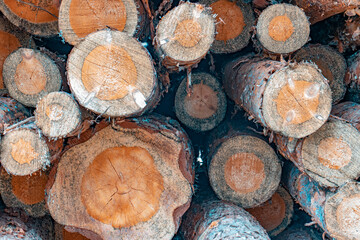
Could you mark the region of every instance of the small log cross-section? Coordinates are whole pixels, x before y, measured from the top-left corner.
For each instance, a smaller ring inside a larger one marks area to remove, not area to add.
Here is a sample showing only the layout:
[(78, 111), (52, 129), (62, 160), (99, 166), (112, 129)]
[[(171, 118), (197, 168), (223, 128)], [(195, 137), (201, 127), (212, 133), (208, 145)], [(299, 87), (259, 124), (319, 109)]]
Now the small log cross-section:
[(315, 65), (308, 63), (285, 63), (269, 60), (239, 58), (226, 65), (223, 80), (225, 91), (230, 98), (237, 104), (243, 107), (251, 117), (268, 129), (289, 137), (299, 138), (304, 137), (314, 132), (322, 126), (326, 121), (330, 113), (332, 100), (331, 95), (331, 91), (327, 81), (319, 71)]
[(45, 187), (48, 180), (48, 174), (42, 171), (38, 171), (32, 174), (33, 175), (19, 176), (11, 175), (7, 173), (3, 167), (0, 174), (0, 189), (1, 197), (7, 207), (18, 208), (22, 209), (30, 216), (34, 217), (38, 217), (45, 216), (48, 212), (45, 203)]
[(295, 55), (294, 58), (297, 62), (304, 61), (311, 61), (317, 65), (324, 77), (328, 80), (332, 93), (333, 104), (339, 102), (344, 97), (346, 90), (345, 84), (344, 80), (347, 67), (346, 61), (344, 57), (338, 52), (330, 47), (321, 45), (309, 45), (299, 50)]
[(157, 116), (129, 119), (120, 121), (98, 132), (89, 140), (84, 143), (74, 146), (61, 157), (54, 182), (48, 191), (47, 203), (52, 217), (60, 224), (71, 227), (83, 234), (82, 229), (94, 232), (104, 239), (171, 239), (178, 229), (180, 218), (190, 205), (193, 180), (191, 145), (185, 133), (176, 121)]
[(81, 123), (81, 112), (79, 107), (77, 103), (73, 97), (69, 94), (64, 92), (52, 92), (47, 95), (41, 99), (38, 103), (36, 107), (35, 116), (35, 123), (41, 130), (44, 135), (51, 138), (57, 138), (66, 136), (78, 128)]
[(191, 76), (191, 85), (190, 89), (187, 89), (188, 78), (185, 77), (177, 90), (175, 100), (175, 113), (179, 120), (188, 127), (197, 131), (207, 131), (212, 129), (218, 125), (223, 120), (225, 116), (227, 105), (225, 93), (223, 92), (222, 87), (216, 78), (207, 73), (193, 73)]
[(293, 207), (294, 203), (289, 193), (283, 188), (279, 187), (278, 189), (271, 198), (271, 199), (267, 201), (263, 204), (257, 207), (253, 208), (246, 209), (249, 213), (253, 215), (266, 230), (270, 236), (276, 236), (287, 228), (291, 221), (294, 212)]
[(3, 67), (3, 79), (11, 97), (17, 100), (26, 106), (35, 107), (40, 98), (50, 92), (59, 91), (62, 83), (61, 73), (55, 63), (46, 55), (37, 50), (21, 48), (8, 56), (5, 61)]
[(155, 47), (157, 49), (157, 53), (162, 60), (162, 65), (166, 67), (170, 70), (177, 71), (190, 67), (200, 62), (200, 60), (204, 58), (214, 40), (215, 32), (215, 20), (212, 15), (210, 9), (201, 4), (186, 2), (184, 2), (167, 13), (161, 20), (158, 25), (156, 30)]
[(270, 52), (282, 54), (293, 52), (299, 49), (308, 41), (310, 32), (310, 25), (304, 12), (296, 6), (288, 4), (275, 4), (266, 8), (259, 17), (256, 28), (256, 35), (262, 46)]
[(240, 207), (227, 202), (216, 200), (207, 200), (201, 203), (196, 203), (192, 204), (189, 210), (184, 216), (183, 223), (180, 229), (180, 233), (185, 240), (210, 239), (248, 239), (269, 240), (270, 238), (264, 229), (250, 214)]
[(67, 64), (68, 73), (68, 82), (72, 92), (81, 105), (90, 110), (98, 114), (114, 117), (137, 116), (154, 108), (159, 100), (159, 87), (151, 56), (139, 41), (123, 32), (106, 29), (90, 34), (79, 44), (75, 46), (69, 56)]
[(25, 0), (21, 1), (17, 0), (0, 0), (0, 11), (15, 25), (25, 30), (31, 34), (40, 36), (45, 37), (49, 37), (54, 36), (58, 34), (58, 17), (60, 4), (61, 0), (55, 0), (51, 1), (47, 0), (42, 0), (38, 1), (32, 0)]
[(145, 10), (140, 0), (105, 0), (101, 1), (95, 0), (89, 0), (85, 1), (79, 0), (62, 0), (59, 15), (59, 28), (62, 33), (62, 35), (68, 43), (75, 45), (79, 43), (84, 37), (93, 32), (109, 27), (113, 29), (125, 32), (130, 36), (140, 36), (148, 27), (144, 25), (148, 23)]
[(216, 15), (216, 33), (215, 40), (211, 46), (210, 50), (215, 53), (231, 53), (236, 52), (242, 49), (248, 45), (251, 35), (252, 28), (255, 22), (253, 11), (250, 5), (246, 3), (242, 0), (201, 0), (200, 3), (203, 4), (212, 9), (212, 13)]

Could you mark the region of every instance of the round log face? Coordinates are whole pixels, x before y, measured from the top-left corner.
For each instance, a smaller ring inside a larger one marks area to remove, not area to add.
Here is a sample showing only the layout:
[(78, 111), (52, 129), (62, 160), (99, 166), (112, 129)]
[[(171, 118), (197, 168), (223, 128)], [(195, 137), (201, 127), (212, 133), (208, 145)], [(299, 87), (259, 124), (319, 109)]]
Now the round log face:
[(68, 68), (68, 80), (72, 92), (81, 105), (96, 113), (114, 117), (121, 116), (140, 115), (146, 108), (148, 103), (156, 94), (158, 86), (155, 72), (151, 57), (147, 51), (136, 39), (132, 38), (125, 33), (111, 30), (102, 30), (87, 36), (86, 39), (76, 46), (71, 53), (67, 64)]
[(268, 50), (275, 53), (289, 53), (297, 50), (303, 46), (308, 40), (310, 32), (310, 24), (308, 21), (306, 16), (302, 10), (296, 6), (288, 4), (274, 4), (264, 10), (259, 17), (256, 28), (257, 33), (257, 37), (262, 45)]
[(87, 1), (75, 0), (62, 0), (59, 15), (59, 29), (61, 30), (66, 41), (73, 45), (77, 44), (85, 37), (89, 34), (108, 27), (127, 33), (130, 37), (134, 35), (137, 29), (139, 19), (139, 15), (135, 0), (119, 0), (99, 1), (91, 0)]

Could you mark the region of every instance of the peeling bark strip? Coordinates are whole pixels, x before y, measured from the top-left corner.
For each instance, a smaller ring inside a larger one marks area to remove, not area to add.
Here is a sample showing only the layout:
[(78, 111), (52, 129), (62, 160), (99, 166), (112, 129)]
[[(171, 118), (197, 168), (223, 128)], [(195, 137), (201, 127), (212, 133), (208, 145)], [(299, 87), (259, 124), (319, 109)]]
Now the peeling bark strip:
[(256, 35), (262, 46), (271, 52), (276, 53), (281, 53), (281, 54), (293, 52), (299, 49), (308, 41), (310, 32), (310, 25), (304, 12), (296, 6), (288, 4), (275, 4), (266, 8), (259, 16), (256, 28)]
[(79, 44), (75, 46), (71, 52), (67, 63), (68, 75), (68, 82), (73, 94), (82, 106), (98, 114), (114, 117), (120, 117), (137, 116), (153, 109), (160, 99), (159, 92), (159, 85), (156, 75), (151, 56), (143, 46), (135, 39), (123, 32), (115, 31), (107, 29), (90, 34)]
[(254, 14), (250, 4), (245, 3), (241, 0), (201, 0), (200, 3), (203, 4), (212, 9), (212, 13), (216, 15), (216, 33), (215, 40), (211, 46), (210, 50), (215, 53), (231, 53), (239, 51), (248, 45), (250, 40), (251, 34), (252, 29), (255, 22)]
[(53, 185), (49, 186), (47, 202), (51, 215), (57, 222), (83, 234), (83, 230), (92, 231), (104, 239), (171, 239), (178, 229), (181, 217), (190, 205), (194, 175), (192, 168), (192, 148), (187, 136), (176, 121), (159, 116), (144, 117), (115, 121), (112, 127), (107, 127), (99, 131), (87, 141), (71, 148), (61, 157)]
[(311, 44), (296, 52), (294, 59), (299, 62), (304, 61), (310, 61), (316, 64), (321, 71), (322, 75), (327, 79), (331, 89), (332, 93), (333, 104), (338, 102), (343, 99), (346, 91), (346, 88), (344, 80), (347, 67), (346, 61), (344, 57), (340, 53), (328, 46), (316, 44)]
[(175, 113), (179, 120), (188, 127), (197, 131), (207, 131), (214, 128), (224, 119), (227, 107), (226, 96), (222, 89), (222, 87), (216, 78), (207, 73), (195, 73), (191, 75), (191, 87), (189, 93), (187, 89), (187, 76), (183, 79), (176, 93), (175, 102)]
[(59, 91), (62, 83), (62, 78), (59, 70), (54, 62), (46, 55), (37, 50), (25, 48), (21, 48), (10, 54), (6, 59), (3, 66), (3, 79), (11, 97), (17, 100), (27, 106), (35, 107), (40, 98), (46, 95), (48, 92)]
[(184, 221), (180, 229), (180, 232), (184, 239), (190, 240), (205, 239), (253, 239), (266, 240), (270, 239), (265, 230), (249, 213), (234, 204), (223, 201), (215, 200), (208, 200), (199, 204), (197, 203), (192, 205), (189, 210), (185, 215), (183, 221)]
[(350, 96), (350, 100), (360, 103), (360, 51), (358, 51), (348, 59), (348, 68), (346, 73), (345, 80), (346, 85), (348, 85), (348, 92)]
[(44, 216), (49, 213), (45, 204), (45, 188), (48, 178), (48, 173), (41, 171), (36, 172), (31, 175), (21, 176), (9, 175), (3, 167), (0, 173), (0, 189), (1, 197), (7, 207), (18, 208), (22, 209), (30, 216), (35, 217), (39, 217)]
[(29, 109), (28, 109), (20, 103), (13, 99), (4, 97), (0, 97), (0, 134), (3, 134), (5, 129), (6, 128), (13, 124), (17, 123), (31, 116)]
[(76, 45), (89, 34), (108, 27), (114, 30), (122, 31), (131, 36), (139, 37), (150, 30), (148, 28), (149, 21), (146, 12), (140, 0), (103, 0), (105, 1), (89, 0), (85, 1), (79, 0), (62, 0), (59, 15), (59, 28), (63, 35), (66, 41), (72, 45)]
[(159, 56), (162, 60), (162, 65), (172, 71), (177, 71), (182, 70), (198, 63), (205, 57), (210, 47), (214, 40), (215, 30), (215, 21), (209, 9), (200, 4), (187, 2), (184, 2), (167, 13), (161, 20), (156, 28), (155, 47)]
[(307, 175), (299, 170), (293, 165), (287, 162), (284, 169), (283, 181), (290, 193), (307, 213), (312, 216), (313, 220), (325, 231), (332, 237), (340, 240), (355, 239), (360, 239), (359, 226), (360, 217), (358, 209), (360, 208), (360, 186), (358, 182), (350, 182), (338, 188), (338, 190), (334, 193), (320, 187), (316, 181), (312, 181)]
[(60, 4), (60, 0), (43, 0), (39, 1), (31, 0), (0, 0), (0, 11), (15, 25), (25, 30), (31, 34), (44, 37), (49, 37), (54, 36), (58, 34), (58, 16)]
[(251, 117), (268, 129), (286, 136), (297, 138), (304, 137), (314, 132), (322, 126), (326, 121), (329, 115), (332, 101), (330, 88), (326, 80), (320, 73), (315, 65), (308, 63), (301, 63), (289, 64), (270, 60), (250, 59), (246, 57), (242, 57), (235, 60), (226, 65), (223, 80), (225, 92), (237, 104), (243, 107)]
[(272, 237), (277, 235), (284, 231), (288, 226), (291, 222), (294, 212), (293, 207), (294, 203), (289, 193), (283, 188), (279, 187), (270, 200), (259, 206), (254, 208), (246, 209), (250, 214), (255, 217), (268, 233)]
[(296, 5), (300, 8), (304, 10), (305, 14), (309, 17), (310, 24), (314, 24), (325, 19), (337, 14), (342, 13), (348, 10), (354, 9), (360, 6), (360, 0), (291, 0), (292, 3)]

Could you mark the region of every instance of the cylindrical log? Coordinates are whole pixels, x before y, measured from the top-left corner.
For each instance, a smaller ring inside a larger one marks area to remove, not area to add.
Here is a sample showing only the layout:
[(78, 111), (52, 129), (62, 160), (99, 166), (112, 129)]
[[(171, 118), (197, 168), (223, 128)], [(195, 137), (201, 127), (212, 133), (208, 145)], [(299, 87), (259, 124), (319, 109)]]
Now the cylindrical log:
[(21, 48), (10, 54), (6, 59), (3, 66), (3, 79), (11, 97), (17, 100), (27, 106), (35, 107), (40, 98), (47, 94), (47, 93), (60, 90), (62, 79), (60, 72), (56, 65), (49, 57), (37, 50)]
[(24, 106), (22, 104), (11, 98), (4, 97), (0, 97), (0, 134), (4, 134), (3, 133), (6, 128), (27, 118), (31, 115), (30, 111)]
[(188, 240), (207, 239), (253, 239), (266, 240), (270, 239), (263, 227), (247, 212), (243, 209), (231, 203), (217, 200), (208, 200), (199, 204), (197, 203), (193, 204), (185, 215), (180, 230), (180, 232), (184, 239)]
[(299, 62), (302, 61), (310, 61), (316, 64), (325, 78), (327, 79), (331, 89), (332, 93), (333, 104), (338, 102), (343, 99), (345, 94), (346, 90), (344, 79), (347, 67), (346, 61), (344, 57), (338, 52), (330, 47), (322, 45), (316, 44), (312, 44), (303, 48), (296, 52), (294, 59)]
[(203, 5), (195, 3), (184, 2), (173, 9), (163, 16), (156, 29), (155, 46), (158, 55), (161, 59), (162, 65), (172, 71), (177, 71), (182, 70), (198, 63), (205, 57), (210, 47), (214, 40), (215, 34), (215, 21), (209, 8), (207, 8)]
[(344, 102), (334, 105), (332, 109), (331, 114), (344, 120), (350, 123), (357, 129), (360, 131), (360, 104), (358, 103), (352, 102), (346, 101), (348, 102)]
[[(344, 52), (349, 49), (351, 51), (352, 51), (359, 48), (360, 44), (360, 35), (359, 31), (360, 21), (360, 16), (355, 16), (346, 20), (344, 26), (342, 26), (337, 30), (337, 34), (335, 36), (335, 40), (339, 41), (338, 42), (338, 47), (340, 52)], [(360, 7), (360, 3), (359, 1), (359, 5)], [(360, 10), (356, 10), (359, 12)]]
[(32, 1), (28, 0), (22, 1), (4, 0), (0, 0), (0, 11), (15, 25), (25, 30), (31, 34), (46, 37), (54, 36), (58, 34), (58, 16), (60, 4), (61, 0), (47, 1)]
[(348, 89), (347, 100), (350, 100), (354, 102), (360, 103), (360, 51), (359, 51), (354, 54), (348, 59), (348, 68), (345, 77), (345, 82), (347, 86), (348, 84)]
[(217, 196), (221, 199), (233, 202), (245, 208), (251, 208), (259, 205), (270, 199), (275, 192), (279, 185), (281, 174), (281, 167), (280, 162), (275, 152), (263, 138), (254, 133), (243, 132), (236, 130), (228, 123), (224, 123), (215, 130), (214, 136), (218, 134), (223, 133), (219, 138), (215, 139), (209, 147), (208, 162), (208, 172), (210, 183)]
[(191, 86), (188, 86), (188, 78), (186, 77), (183, 79), (176, 93), (175, 100), (175, 113), (179, 120), (188, 127), (197, 131), (207, 131), (214, 128), (224, 119), (227, 107), (227, 101), (221, 85), (215, 77), (207, 73), (193, 73), (191, 76)]
[(241, 0), (201, 0), (200, 3), (203, 4), (212, 9), (212, 13), (216, 15), (216, 34), (214, 42), (211, 46), (210, 50), (215, 53), (231, 53), (239, 51), (248, 45), (249, 41), (250, 41), (252, 28), (255, 22), (254, 14), (250, 4), (246, 3)]
[(114, 0), (104, 1), (90, 0), (86, 1), (76, 0), (62, 0), (59, 13), (59, 30), (61, 31), (65, 41), (73, 45), (77, 44), (89, 34), (96, 31), (101, 30), (107, 27), (116, 30), (122, 31), (126, 33), (130, 36), (140, 37), (146, 32), (147, 32), (149, 21), (142, 3), (140, 0)]
[(137, 116), (154, 108), (160, 99), (159, 86), (151, 56), (143, 46), (137, 40), (122, 32), (107, 29), (90, 34), (79, 44), (75, 46), (69, 56), (67, 64), (68, 73), (68, 82), (72, 92), (81, 105), (95, 113), (113, 117), (118, 117)]
[(192, 168), (192, 148), (186, 134), (176, 121), (158, 116), (150, 116), (117, 121), (111, 126), (104, 128), (86, 142), (75, 146), (64, 153), (60, 160), (53, 185), (48, 188), (47, 203), (52, 217), (60, 224), (73, 227), (77, 231), (83, 234), (82, 229), (94, 232), (104, 239), (170, 239), (177, 231), (181, 217), (190, 205), (194, 175)]
[(360, 132), (348, 122), (337, 119), (331, 119), (314, 133), (302, 139), (292, 139), (279, 135), (275, 135), (274, 139), (280, 153), (286, 158), (292, 161), (299, 169), (307, 174), (322, 186), (327, 187), (338, 187), (350, 181), (357, 179), (360, 175), (360, 144), (358, 140), (360, 137)]
[(307, 226), (295, 224), (290, 226), (284, 231), (275, 237), (271, 238), (274, 240), (324, 240), (321, 233), (317, 233), (319, 232)]
[(309, 18), (310, 24), (314, 24), (325, 19), (337, 14), (345, 12), (345, 11), (353, 9), (359, 6), (360, 4), (359, 0), (291, 0), (291, 3), (298, 6), (299, 8), (303, 9), (305, 13)]
[(92, 232), (90, 233), (89, 231), (89, 238), (77, 232), (73, 232), (69, 231), (69, 227), (68, 227), (55, 223), (55, 240), (87, 240), (91, 239), (92, 240), (97, 239), (101, 240), (101, 238), (97, 235), (96, 235)]
[(259, 221), (262, 227), (263, 226), (270, 236), (275, 236), (279, 234), (287, 228), (291, 221), (294, 213), (293, 207), (294, 203), (289, 193), (283, 188), (279, 187), (272, 197), (267, 201), (263, 204), (257, 207), (253, 208), (246, 209), (251, 215), (255, 217), (255, 219)]
[(360, 184), (357, 182), (350, 182), (338, 188), (338, 189), (335, 193), (320, 187), (316, 181), (312, 181), (307, 175), (299, 170), (288, 161), (284, 169), (283, 181), (290, 193), (307, 213), (312, 216), (313, 221), (317, 223), (325, 231), (332, 237), (341, 240), (356, 239), (360, 238), (359, 228), (360, 216), (357, 209), (360, 209)]
[(275, 4), (266, 8), (260, 15), (257, 22), (256, 31), (256, 35), (262, 46), (270, 52), (283, 54), (293, 52), (299, 49), (308, 41), (310, 32), (310, 25), (304, 12), (296, 6), (289, 4)]
[(21, 176), (17, 176), (8, 174), (4, 168), (1, 168), (0, 179), (0, 189), (1, 197), (7, 207), (20, 208), (24, 210), (29, 216), (38, 217), (45, 216), (48, 212), (45, 203), (45, 188), (48, 178), (48, 173), (41, 171), (36, 172), (31, 175)]
[(315, 65), (308, 63), (297, 63), (291, 64), (269, 60), (251, 59), (244, 57), (235, 60), (226, 65), (223, 80), (225, 92), (237, 104), (243, 107), (252, 118), (268, 129), (286, 136), (297, 138), (304, 137), (314, 132), (322, 126), (326, 121), (329, 115), (331, 108), (331, 91), (327, 81), (317, 69)]

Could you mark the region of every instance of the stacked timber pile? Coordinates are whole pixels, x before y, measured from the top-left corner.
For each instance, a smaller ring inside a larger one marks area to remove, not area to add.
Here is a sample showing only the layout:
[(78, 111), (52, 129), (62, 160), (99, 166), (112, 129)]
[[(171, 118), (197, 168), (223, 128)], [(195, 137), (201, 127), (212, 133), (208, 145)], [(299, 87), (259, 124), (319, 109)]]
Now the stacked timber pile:
[(360, 214), (360, 0), (201, 0), (188, 2), (167, 0), (41, 0), (0, 0), (0, 197), (0, 239), (73, 240), (154, 239), (158, 240), (227, 239), (360, 239)]

